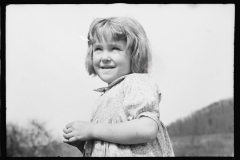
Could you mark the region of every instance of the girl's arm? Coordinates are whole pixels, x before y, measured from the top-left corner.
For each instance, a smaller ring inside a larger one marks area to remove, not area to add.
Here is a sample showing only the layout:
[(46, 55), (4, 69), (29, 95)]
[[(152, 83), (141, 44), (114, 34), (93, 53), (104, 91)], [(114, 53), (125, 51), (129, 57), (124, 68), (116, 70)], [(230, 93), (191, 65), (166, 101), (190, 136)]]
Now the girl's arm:
[(158, 126), (156, 122), (152, 119), (147, 117), (141, 117), (141, 118), (128, 121), (120, 123), (108, 124), (101, 124), (89, 122), (77, 121), (70, 123), (66, 126), (70, 133), (62, 135), (70, 142), (82, 141), (90, 139), (97, 139), (114, 143), (123, 144), (135, 144), (148, 142), (153, 140), (156, 138), (158, 130)]
[(94, 139), (98, 139), (111, 142), (113, 143), (126, 144), (134, 144), (143, 143), (147, 142), (152, 141), (156, 138), (158, 129), (158, 126), (156, 122), (150, 118), (146, 117), (142, 117), (139, 119), (134, 119), (134, 120), (121, 123), (109, 124), (97, 124), (93, 127), (92, 136)]

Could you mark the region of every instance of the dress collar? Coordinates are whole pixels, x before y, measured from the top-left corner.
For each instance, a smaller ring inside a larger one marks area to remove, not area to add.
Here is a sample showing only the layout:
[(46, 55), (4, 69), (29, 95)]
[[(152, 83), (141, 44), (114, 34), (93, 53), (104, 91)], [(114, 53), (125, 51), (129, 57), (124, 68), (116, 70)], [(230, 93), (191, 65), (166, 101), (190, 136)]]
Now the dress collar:
[(123, 75), (125, 76), (122, 76), (118, 78), (111, 83), (106, 87), (102, 87), (97, 89), (94, 89), (94, 91), (101, 92), (107, 92), (105, 91), (109, 90), (114, 86), (119, 83), (123, 80), (124, 80), (127, 75)]

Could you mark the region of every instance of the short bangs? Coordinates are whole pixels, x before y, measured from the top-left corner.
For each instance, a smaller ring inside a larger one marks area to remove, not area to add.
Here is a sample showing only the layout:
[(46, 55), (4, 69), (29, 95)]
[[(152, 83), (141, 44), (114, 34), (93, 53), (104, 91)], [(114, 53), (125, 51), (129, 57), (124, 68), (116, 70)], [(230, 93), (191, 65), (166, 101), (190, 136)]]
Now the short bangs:
[(92, 31), (90, 33), (88, 38), (91, 40), (92, 44), (96, 42), (96, 40), (100, 42), (107, 39), (107, 38), (111, 37), (113, 41), (124, 40), (127, 42), (127, 48), (130, 46), (132, 46), (133, 40), (129, 35), (130, 35), (130, 32), (123, 23), (120, 22), (110, 18), (111, 19), (101, 19), (97, 20), (98, 23), (92, 27)]

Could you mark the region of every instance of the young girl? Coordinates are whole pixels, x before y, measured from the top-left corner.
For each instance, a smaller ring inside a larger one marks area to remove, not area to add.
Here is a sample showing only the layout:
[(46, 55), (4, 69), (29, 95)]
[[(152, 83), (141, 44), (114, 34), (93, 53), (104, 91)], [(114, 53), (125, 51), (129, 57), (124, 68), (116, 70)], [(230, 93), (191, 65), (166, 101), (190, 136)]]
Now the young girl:
[(108, 86), (95, 90), (102, 92), (92, 113), (91, 122), (77, 121), (67, 124), (63, 131), (64, 142), (78, 148), (83, 154), (83, 156), (106, 156), (110, 157), (153, 156), (175, 156), (172, 147), (166, 128), (160, 120), (159, 105), (161, 98), (161, 94), (157, 86), (147, 73), (151, 60), (151, 53), (148, 40), (145, 32), (141, 25), (134, 19), (125, 17), (110, 17), (112, 18), (97, 19), (92, 22), (88, 35), (88, 51), (86, 59), (86, 68), (90, 75), (97, 75), (102, 80), (108, 84)]

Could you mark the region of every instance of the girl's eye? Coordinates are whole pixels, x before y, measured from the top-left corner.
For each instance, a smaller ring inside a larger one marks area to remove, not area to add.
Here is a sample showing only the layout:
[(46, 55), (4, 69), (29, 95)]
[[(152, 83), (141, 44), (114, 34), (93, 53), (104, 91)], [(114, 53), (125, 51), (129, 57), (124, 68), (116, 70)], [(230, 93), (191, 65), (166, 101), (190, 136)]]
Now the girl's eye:
[(113, 48), (111, 49), (113, 50), (121, 50), (119, 48), (115, 47)]
[(95, 48), (94, 51), (101, 51), (101, 48)]

